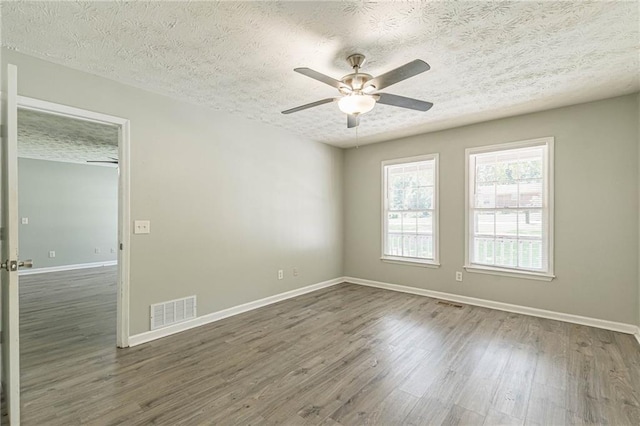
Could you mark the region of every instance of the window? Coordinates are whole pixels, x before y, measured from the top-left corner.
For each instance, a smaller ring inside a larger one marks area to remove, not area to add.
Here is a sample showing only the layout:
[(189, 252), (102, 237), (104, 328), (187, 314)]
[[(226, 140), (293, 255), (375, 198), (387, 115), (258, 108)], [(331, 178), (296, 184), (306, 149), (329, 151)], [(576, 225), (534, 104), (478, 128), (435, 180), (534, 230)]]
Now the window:
[(382, 260), (410, 262), (426, 265), (438, 265), (438, 156), (436, 154), (386, 161), (382, 163), (383, 181), (383, 247)]
[(466, 269), (472, 272), (499, 273), (549, 280), (553, 278), (553, 203), (553, 137), (471, 149), (467, 149), (467, 208)]

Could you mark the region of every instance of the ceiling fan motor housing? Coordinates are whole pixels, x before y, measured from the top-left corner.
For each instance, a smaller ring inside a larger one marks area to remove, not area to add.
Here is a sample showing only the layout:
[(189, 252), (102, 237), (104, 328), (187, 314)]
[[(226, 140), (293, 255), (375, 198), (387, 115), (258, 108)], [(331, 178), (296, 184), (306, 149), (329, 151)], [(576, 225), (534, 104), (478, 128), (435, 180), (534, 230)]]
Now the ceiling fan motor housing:
[(363, 73), (353, 73), (345, 76), (340, 80), (348, 86), (354, 91), (360, 91), (364, 88), (364, 84), (373, 78), (371, 75)]

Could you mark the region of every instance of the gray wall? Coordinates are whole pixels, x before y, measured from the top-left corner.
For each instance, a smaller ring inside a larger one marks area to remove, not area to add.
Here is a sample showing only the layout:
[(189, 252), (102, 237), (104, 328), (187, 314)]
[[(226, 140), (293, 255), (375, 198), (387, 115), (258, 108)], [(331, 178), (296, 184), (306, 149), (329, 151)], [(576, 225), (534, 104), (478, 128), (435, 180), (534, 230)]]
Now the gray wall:
[[(342, 276), (342, 188), (343, 152), (339, 149), (293, 136), (277, 129), (222, 113), (180, 102), (115, 82), (3, 49), (2, 60), (19, 66), (19, 94), (131, 119), (131, 219), (151, 220), (151, 234), (131, 236), (131, 335), (149, 330), (149, 304), (196, 294), (198, 298), (198, 315), (204, 314), (337, 277)], [(278, 280), (276, 271), (281, 268), (285, 270), (285, 279)], [(299, 276), (293, 278), (292, 267), (299, 268)]]
[[(638, 175), (638, 103), (636, 94), (622, 97), (494, 121), (347, 150), (345, 157), (345, 275), (574, 314), (633, 324), (638, 322), (638, 228), (639, 224), (638, 209), (639, 186)], [(557, 278), (550, 282), (467, 273), (462, 283), (455, 282), (455, 271), (463, 271), (464, 252), (464, 165), (466, 148), (535, 138), (544, 136), (555, 136), (555, 271)], [(440, 152), (440, 204), (441, 268), (433, 269), (380, 262), (381, 230), (381, 160)]]
[[(118, 173), (116, 168), (20, 158), (18, 163), (19, 181), (19, 214), (21, 218), (28, 217), (29, 223), (20, 225), (19, 234), (19, 247), (21, 259), (33, 259), (35, 268), (109, 261), (116, 261), (117, 233)], [(56, 258), (49, 258), (48, 253), (52, 250), (56, 252)], [(96, 247), (101, 253), (95, 253)]]

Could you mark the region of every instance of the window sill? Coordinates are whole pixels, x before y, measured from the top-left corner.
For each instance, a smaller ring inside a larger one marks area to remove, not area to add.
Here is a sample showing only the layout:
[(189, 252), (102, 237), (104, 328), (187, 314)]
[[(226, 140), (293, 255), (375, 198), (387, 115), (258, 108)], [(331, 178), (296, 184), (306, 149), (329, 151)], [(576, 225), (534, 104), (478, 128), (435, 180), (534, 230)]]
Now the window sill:
[(464, 268), (467, 272), (503, 276), (550, 282), (555, 278), (555, 275), (546, 273), (541, 273), (525, 271), (519, 271), (488, 267), (476, 265), (465, 265)]
[(422, 267), (427, 268), (440, 268), (440, 263), (430, 260), (423, 260), (415, 258), (404, 258), (383, 256), (379, 259), (382, 261), (388, 263), (412, 266)]

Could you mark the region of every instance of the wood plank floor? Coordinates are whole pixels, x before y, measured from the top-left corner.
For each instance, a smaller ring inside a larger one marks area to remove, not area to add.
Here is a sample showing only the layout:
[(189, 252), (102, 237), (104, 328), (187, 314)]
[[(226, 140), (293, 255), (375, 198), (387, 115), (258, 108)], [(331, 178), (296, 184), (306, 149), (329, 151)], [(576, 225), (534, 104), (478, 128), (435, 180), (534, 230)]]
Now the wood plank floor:
[(212, 424), (373, 425), (489, 424), (540, 425), (585, 424), (640, 425), (640, 347), (631, 335), (469, 306), (457, 308), (440, 304), (434, 299), (347, 284), (325, 289), (133, 348), (115, 349), (115, 268), (98, 269), (21, 277), (22, 384), (23, 420), (25, 425), (120, 424)]

